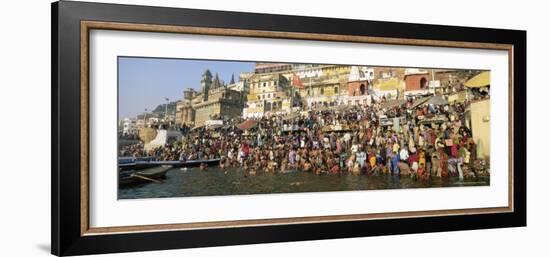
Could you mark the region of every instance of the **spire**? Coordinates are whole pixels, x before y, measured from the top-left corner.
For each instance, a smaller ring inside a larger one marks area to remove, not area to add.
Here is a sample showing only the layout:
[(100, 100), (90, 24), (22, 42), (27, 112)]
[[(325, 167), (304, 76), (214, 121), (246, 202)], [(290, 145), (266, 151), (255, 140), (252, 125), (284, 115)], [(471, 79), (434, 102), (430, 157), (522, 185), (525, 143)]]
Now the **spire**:
[(208, 96), (211, 84), (212, 84), (212, 75), (211, 73), (208, 69), (203, 73), (201, 82), (203, 97), (203, 101), (207, 101), (208, 100)]
[(213, 89), (218, 88), (222, 86), (222, 82), (220, 80), (218, 73), (216, 73), (212, 86)]
[(206, 79), (210, 80), (211, 82), (212, 76), (212, 75), (209, 69), (206, 69), (202, 76), (202, 80), (201, 82), (205, 80)]
[(232, 74), (231, 79), (229, 84), (234, 84), (235, 82), (234, 78), (234, 74)]

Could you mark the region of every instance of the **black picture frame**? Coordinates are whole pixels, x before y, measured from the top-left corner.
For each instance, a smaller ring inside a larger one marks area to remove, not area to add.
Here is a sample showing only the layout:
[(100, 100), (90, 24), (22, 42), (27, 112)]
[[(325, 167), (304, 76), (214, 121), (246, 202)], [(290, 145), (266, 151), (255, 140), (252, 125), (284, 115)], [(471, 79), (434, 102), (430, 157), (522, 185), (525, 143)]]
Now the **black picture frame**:
[[(51, 192), (52, 197), (51, 220), (51, 253), (57, 255), (75, 255), (216, 246), (357, 237), (433, 232), (526, 226), (526, 31), (433, 25), (325, 18), (187, 9), (63, 1), (52, 3), (52, 39), (52, 79), (51, 83), (52, 97), (52, 137)], [(495, 43), (513, 45), (513, 144), (514, 148), (513, 171), (513, 193), (514, 208), (513, 212), (388, 219), (263, 226), (235, 227), (226, 228), (86, 235), (81, 235), (81, 189), (80, 160), (81, 138), (80, 45), (82, 20), (201, 27), (346, 35), (409, 39)]]

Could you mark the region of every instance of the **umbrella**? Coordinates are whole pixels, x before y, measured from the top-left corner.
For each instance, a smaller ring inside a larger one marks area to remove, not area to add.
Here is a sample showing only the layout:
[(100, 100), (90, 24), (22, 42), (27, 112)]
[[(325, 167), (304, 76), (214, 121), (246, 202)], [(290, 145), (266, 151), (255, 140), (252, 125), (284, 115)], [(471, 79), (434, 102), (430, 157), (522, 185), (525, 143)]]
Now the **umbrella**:
[(295, 118), (299, 116), (299, 114), (297, 113), (290, 113), (292, 114), (288, 114), (288, 115), (283, 117), (283, 120), (290, 120)]
[(238, 125), (239, 129), (243, 130), (247, 130), (252, 128), (256, 126), (258, 123), (258, 121), (249, 119), (249, 120), (244, 121), (244, 122)]
[(381, 104), (382, 106), (382, 108), (387, 108), (385, 109), (396, 107), (401, 105), (406, 101), (402, 100), (388, 100), (388, 101)]
[(190, 131), (193, 131), (204, 127), (207, 125), (202, 124), (204, 125), (198, 125), (190, 129)]
[(221, 124), (213, 124), (211, 125), (206, 126), (210, 129), (216, 129), (224, 126)]
[(468, 80), (468, 81), (464, 83), (464, 86), (471, 88), (476, 88), (485, 87), (490, 85), (490, 72), (488, 71), (484, 71)]
[(425, 102), (426, 104), (439, 105), (444, 105), (448, 104), (447, 100), (443, 99), (443, 97), (441, 96), (432, 96), (434, 97), (430, 97), (429, 100)]
[(411, 106), (410, 107), (411, 109), (415, 108), (420, 105), (426, 102), (431, 98), (429, 97), (425, 97), (423, 98), (422, 98), (415, 100)]

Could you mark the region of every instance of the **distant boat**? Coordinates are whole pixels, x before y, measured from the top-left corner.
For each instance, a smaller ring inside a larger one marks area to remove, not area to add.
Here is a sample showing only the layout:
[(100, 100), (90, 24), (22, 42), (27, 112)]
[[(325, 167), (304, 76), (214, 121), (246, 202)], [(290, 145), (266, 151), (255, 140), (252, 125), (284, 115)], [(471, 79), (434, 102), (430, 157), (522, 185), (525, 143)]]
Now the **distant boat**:
[(179, 168), (184, 167), (189, 167), (187, 168), (195, 167), (199, 167), (201, 163), (207, 164), (209, 166), (215, 166), (219, 164), (220, 158), (203, 160), (193, 160), (181, 161), (177, 160), (171, 161), (159, 161), (147, 160), (136, 158), (132, 160), (128, 160), (127, 158), (119, 158), (119, 162), (118, 166), (120, 170), (124, 171), (129, 170), (140, 170), (164, 165), (168, 165)]
[(119, 174), (119, 186), (124, 187), (146, 183), (154, 182), (161, 183), (161, 179), (165, 178), (166, 174), (172, 167), (172, 166), (167, 165), (151, 168), (138, 171), (121, 171)]

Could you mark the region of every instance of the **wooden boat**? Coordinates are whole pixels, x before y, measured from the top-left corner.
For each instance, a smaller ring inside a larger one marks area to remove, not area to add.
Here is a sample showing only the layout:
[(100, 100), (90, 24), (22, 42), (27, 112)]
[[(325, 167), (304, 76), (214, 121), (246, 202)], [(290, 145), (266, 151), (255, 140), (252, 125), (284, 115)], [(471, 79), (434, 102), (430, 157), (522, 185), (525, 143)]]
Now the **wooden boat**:
[(161, 179), (165, 179), (166, 173), (173, 167), (169, 165), (164, 165), (156, 167), (142, 170), (138, 171), (121, 171), (119, 174), (119, 187), (124, 187), (146, 183), (154, 182), (157, 183), (162, 183)]
[(215, 158), (217, 159), (199, 160), (189, 160), (184, 162), (180, 162), (180, 165), (182, 165), (177, 167), (199, 167), (201, 163), (206, 164), (210, 167), (217, 166), (218, 166), (219, 163), (221, 159), (219, 158)]
[(119, 169), (123, 171), (132, 170), (141, 170), (160, 166), (164, 165), (168, 165), (179, 168), (182, 167), (189, 167), (187, 168), (195, 167), (199, 167), (203, 163), (209, 166), (216, 166), (219, 164), (220, 158), (215, 159), (201, 160), (196, 160), (178, 161), (180, 160), (172, 161), (146, 161), (136, 160), (132, 162), (127, 161), (123, 163), (119, 162)]

